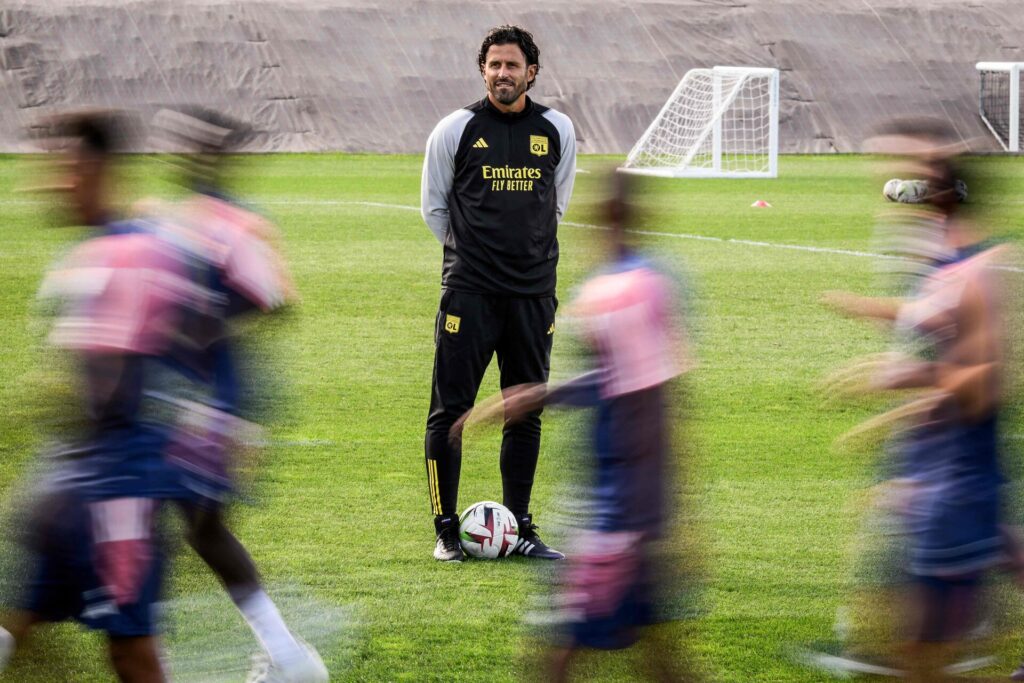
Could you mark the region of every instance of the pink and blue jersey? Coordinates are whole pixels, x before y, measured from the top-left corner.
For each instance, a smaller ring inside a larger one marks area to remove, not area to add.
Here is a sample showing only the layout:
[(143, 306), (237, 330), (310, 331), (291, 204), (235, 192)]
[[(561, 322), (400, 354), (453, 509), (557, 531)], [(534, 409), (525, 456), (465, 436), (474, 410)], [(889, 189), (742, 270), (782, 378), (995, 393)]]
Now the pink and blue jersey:
[(668, 435), (665, 384), (682, 372), (682, 330), (677, 326), (672, 281), (639, 256), (627, 254), (586, 282), (570, 308), (580, 328), (580, 336), (594, 357), (595, 369), (551, 391), (549, 403), (594, 407), (595, 411), (592, 437), (595, 456), (593, 498), (595, 517), (591, 523), (597, 531), (638, 531), (658, 535), (664, 522)]
[(236, 362), (236, 353), (228, 328), (231, 317), (250, 310), (269, 312), (283, 305), (294, 293), (286, 269), (274, 243), (277, 239), (272, 226), (257, 214), (218, 194), (196, 194), (183, 203), (165, 209), (156, 222), (162, 238), (174, 247), (193, 280), (211, 292), (210, 305), (192, 310), (184, 318), (181, 336), (184, 342), (174, 347), (166, 362), (192, 381), (193, 388), (179, 396), (171, 392), (164, 395), (178, 413), (167, 455), (183, 474), (183, 484), (201, 500), (223, 502), (232, 489), (231, 444), (245, 424), (239, 417), (244, 411), (247, 384)]
[(89, 433), (71, 448), (53, 477), (52, 485), (92, 500), (131, 496), (162, 498), (173, 496), (177, 488), (174, 474), (164, 461), (163, 453), (167, 440), (166, 429), (142, 416), (143, 395), (151, 388), (151, 365), (165, 356), (175, 344), (186, 310), (201, 304), (206, 292), (189, 278), (181, 262), (160, 238), (139, 229), (128, 229), (122, 222), (117, 229), (78, 244), (46, 278), (42, 294), (61, 297), (63, 306), (50, 335), (50, 342), (74, 353), (80, 366)]

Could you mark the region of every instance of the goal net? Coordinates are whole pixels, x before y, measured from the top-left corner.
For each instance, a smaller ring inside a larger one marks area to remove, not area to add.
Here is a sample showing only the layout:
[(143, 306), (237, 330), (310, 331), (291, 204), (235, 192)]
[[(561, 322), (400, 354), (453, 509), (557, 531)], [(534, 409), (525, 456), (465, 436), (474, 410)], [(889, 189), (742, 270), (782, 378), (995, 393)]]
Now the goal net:
[(632, 149), (621, 170), (634, 173), (675, 177), (776, 177), (778, 148), (778, 70), (773, 68), (715, 67), (711, 69), (693, 69), (687, 72), (654, 120)]
[(1024, 144), (1024, 133), (1020, 126), (1020, 74), (1024, 63), (1016, 62), (979, 62), (976, 66), (980, 76), (979, 99), (979, 111), (981, 118), (1005, 151), (1019, 152)]

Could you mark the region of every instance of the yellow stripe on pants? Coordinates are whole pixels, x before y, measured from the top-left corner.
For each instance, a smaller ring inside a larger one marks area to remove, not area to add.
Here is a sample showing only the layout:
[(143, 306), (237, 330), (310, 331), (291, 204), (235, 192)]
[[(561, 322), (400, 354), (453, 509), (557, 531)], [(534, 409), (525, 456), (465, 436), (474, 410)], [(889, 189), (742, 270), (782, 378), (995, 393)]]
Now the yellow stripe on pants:
[(433, 512), (436, 516), (441, 514), (441, 509), (439, 485), (437, 470), (437, 464), (436, 460), (428, 459), (428, 484), (430, 489), (431, 501)]

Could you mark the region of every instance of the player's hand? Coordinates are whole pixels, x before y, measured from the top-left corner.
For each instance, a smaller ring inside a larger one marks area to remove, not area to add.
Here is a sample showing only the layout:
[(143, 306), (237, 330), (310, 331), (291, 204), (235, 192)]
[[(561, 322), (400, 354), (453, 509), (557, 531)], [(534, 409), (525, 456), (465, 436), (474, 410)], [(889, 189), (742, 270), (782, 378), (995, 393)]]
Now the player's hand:
[(852, 317), (858, 317), (862, 315), (861, 309), (863, 303), (864, 297), (845, 291), (826, 291), (821, 296), (819, 300), (821, 304), (836, 311), (841, 314)]
[(521, 420), (528, 414), (542, 407), (547, 391), (546, 383), (519, 385), (505, 389), (502, 393), (504, 400), (504, 416), (506, 424), (513, 424)]
[(867, 356), (856, 360), (832, 373), (819, 383), (818, 390), (829, 400), (836, 398), (846, 398), (884, 391), (890, 387), (889, 378), (895, 375), (900, 367), (907, 366), (912, 362), (906, 355), (894, 352), (887, 352)]
[(449, 442), (452, 444), (456, 444), (460, 443), (465, 426), (470, 416), (473, 412), (473, 409), (467, 411), (455, 421), (449, 431)]
[(894, 409), (876, 416), (856, 426), (839, 437), (834, 444), (836, 449), (842, 451), (855, 451), (877, 448), (889, 435), (896, 426), (902, 423), (916, 423), (927, 419), (949, 396), (943, 392), (932, 392)]
[(455, 421), (449, 432), (449, 439), (453, 442), (459, 441), (466, 426), (495, 421), (504, 415), (503, 398), (500, 393), (486, 398), (467, 411)]
[(875, 507), (899, 514), (908, 514), (915, 495), (920, 491), (918, 487), (912, 480), (905, 478), (893, 478), (876, 485), (872, 490), (874, 497), (873, 503)]
[(529, 413), (541, 407), (547, 392), (546, 385), (541, 383), (519, 385), (507, 388), (500, 393), (486, 398), (456, 420), (449, 432), (451, 440), (459, 439), (467, 426), (484, 423), (502, 422), (510, 424), (520, 421)]

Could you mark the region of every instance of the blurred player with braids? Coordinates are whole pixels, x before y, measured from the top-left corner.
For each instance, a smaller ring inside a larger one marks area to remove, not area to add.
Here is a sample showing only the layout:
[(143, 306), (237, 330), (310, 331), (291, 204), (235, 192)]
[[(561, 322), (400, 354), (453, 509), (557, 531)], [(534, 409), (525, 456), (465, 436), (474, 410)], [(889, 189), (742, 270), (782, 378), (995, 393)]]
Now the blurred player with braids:
[[(426, 469), (436, 535), (434, 558), (443, 561), (461, 561), (464, 556), (458, 537), (457, 501), (462, 457), (461, 441), (448, 437), (453, 423), (473, 405), (487, 366), (496, 353), (502, 387), (547, 381), (554, 333), (556, 274), (559, 253), (557, 229), (572, 194), (575, 172), (575, 134), (571, 121), (563, 114), (534, 102), (525, 94), (534, 84), (539, 68), (539, 50), (530, 33), (516, 26), (502, 26), (489, 31), (478, 52), (478, 68), (487, 92), (483, 99), (443, 118), (428, 139), (421, 183), (421, 210), (428, 227), (443, 246), (442, 294), (435, 324), (435, 350), (431, 398), (425, 438)], [(541, 441), (541, 412), (539, 408), (524, 419), (505, 428), (500, 455), (503, 503), (517, 517), (521, 538), (513, 553), (531, 558), (560, 559), (564, 556), (541, 541), (529, 506)]]
[(658, 638), (659, 630), (645, 628), (668, 620), (666, 596), (673, 587), (666, 574), (681, 570), (662, 561), (675, 494), (673, 433), (680, 425), (674, 410), (677, 397), (673, 380), (691, 367), (675, 283), (630, 245), (627, 232), (633, 218), (628, 189), (629, 175), (613, 174), (613, 194), (603, 207), (607, 226), (604, 263), (582, 286), (568, 313), (592, 359), (593, 369), (553, 389), (540, 384), (510, 387), (468, 413), (453, 427), (457, 435), (468, 421), (501, 420), (513, 424), (543, 405), (587, 408), (592, 411), (590, 501), (593, 513), (565, 570), (564, 587), (556, 602), (565, 623), (561, 641), (552, 651), (542, 680), (567, 681), (572, 658), (581, 648), (620, 649), (641, 641), (653, 679), (665, 681), (698, 681), (687, 662)]

